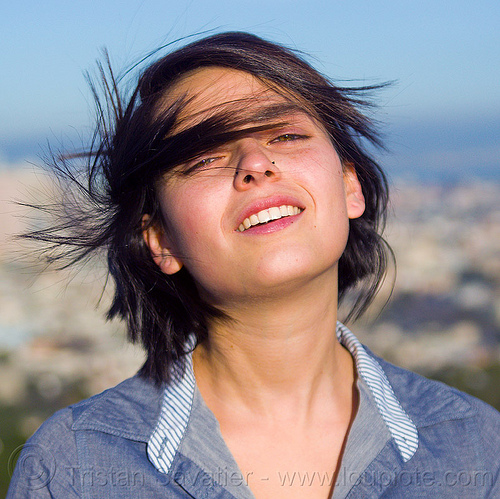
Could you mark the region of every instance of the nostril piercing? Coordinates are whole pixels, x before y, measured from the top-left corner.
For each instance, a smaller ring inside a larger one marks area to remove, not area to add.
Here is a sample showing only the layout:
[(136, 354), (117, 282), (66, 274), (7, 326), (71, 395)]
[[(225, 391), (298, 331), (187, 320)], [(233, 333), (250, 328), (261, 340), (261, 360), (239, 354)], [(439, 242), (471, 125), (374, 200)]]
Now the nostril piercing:
[(275, 165), (275, 161), (270, 162), (274, 165)]

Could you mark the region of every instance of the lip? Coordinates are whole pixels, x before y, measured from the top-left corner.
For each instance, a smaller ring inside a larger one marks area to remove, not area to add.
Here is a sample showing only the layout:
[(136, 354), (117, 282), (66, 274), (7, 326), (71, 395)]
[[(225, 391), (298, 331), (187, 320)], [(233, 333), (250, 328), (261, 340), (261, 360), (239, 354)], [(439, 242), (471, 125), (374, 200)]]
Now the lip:
[[(248, 205), (240, 214), (237, 221), (235, 230), (238, 231), (238, 228), (244, 220), (254, 214), (272, 207), (279, 207), (283, 205), (287, 205), (296, 206), (303, 211), (306, 207), (293, 196), (285, 195), (276, 195), (278, 196), (273, 196), (263, 199), (257, 200)], [(293, 218), (299, 215), (295, 215), (285, 218)]]

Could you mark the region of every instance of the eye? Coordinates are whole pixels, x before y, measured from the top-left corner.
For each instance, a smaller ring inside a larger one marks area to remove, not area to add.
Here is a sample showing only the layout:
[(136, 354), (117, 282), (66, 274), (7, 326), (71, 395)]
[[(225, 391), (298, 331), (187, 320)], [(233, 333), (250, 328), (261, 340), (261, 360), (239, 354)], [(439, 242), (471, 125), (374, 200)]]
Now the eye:
[(187, 165), (187, 168), (182, 172), (187, 175), (196, 171), (201, 170), (207, 167), (214, 162), (222, 158), (223, 157), (206, 157), (208, 158), (204, 158), (200, 159), (193, 163), (189, 165)]
[(309, 137), (306, 135), (290, 133), (285, 133), (271, 140), (271, 143), (286, 142), (288, 142), (306, 139)]
[(206, 166), (214, 162), (214, 161), (219, 158), (213, 157), (209, 157), (211, 158), (204, 158), (200, 160), (193, 165), (192, 164), (192, 168), (201, 168)]

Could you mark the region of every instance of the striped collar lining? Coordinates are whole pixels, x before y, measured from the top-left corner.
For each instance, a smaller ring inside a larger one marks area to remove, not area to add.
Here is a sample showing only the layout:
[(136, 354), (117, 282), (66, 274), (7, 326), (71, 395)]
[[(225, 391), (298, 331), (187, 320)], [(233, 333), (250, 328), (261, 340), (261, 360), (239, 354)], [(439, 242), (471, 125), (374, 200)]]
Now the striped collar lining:
[[(378, 409), (404, 461), (408, 461), (416, 452), (418, 445), (418, 434), (415, 425), (401, 406), (380, 364), (368, 354), (359, 341), (349, 329), (338, 321), (336, 331), (337, 337), (342, 345), (346, 347), (354, 358), (358, 374), (362, 377), (372, 393)], [(181, 442), (187, 428), (192, 407), (195, 388), (195, 380), (192, 363), (192, 355), (188, 355), (184, 372), (180, 363), (175, 366), (171, 381), (165, 390), (160, 415), (156, 426), (148, 442), (147, 450), (150, 461), (160, 472), (168, 473)]]
[(165, 389), (162, 406), (157, 424), (148, 442), (147, 449), (149, 459), (157, 470), (167, 474), (187, 428), (193, 402), (195, 387), (195, 380), (192, 361), (192, 353), (188, 353), (186, 357), (185, 369), (182, 373), (182, 363), (176, 363), (171, 381)]
[(400, 404), (384, 371), (378, 362), (368, 354), (360, 342), (346, 326), (338, 322), (336, 331), (339, 342), (349, 350), (355, 361), (357, 371), (369, 388), (375, 400), (378, 409), (404, 461), (407, 462), (414, 454), (418, 447), (418, 434), (416, 426)]

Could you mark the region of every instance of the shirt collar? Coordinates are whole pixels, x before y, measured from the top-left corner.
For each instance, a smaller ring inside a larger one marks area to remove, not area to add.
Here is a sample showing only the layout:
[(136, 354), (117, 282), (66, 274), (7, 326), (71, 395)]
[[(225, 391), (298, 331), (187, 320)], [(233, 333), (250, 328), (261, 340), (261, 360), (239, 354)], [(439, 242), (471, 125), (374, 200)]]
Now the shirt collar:
[(383, 369), (376, 359), (369, 355), (363, 346), (350, 330), (338, 321), (336, 332), (340, 343), (349, 350), (355, 361), (357, 371), (369, 388), (373, 396), (379, 411), (404, 461), (408, 461), (416, 452), (418, 445), (418, 433), (415, 425), (398, 400), (388, 379)]
[[(353, 356), (358, 374), (362, 377), (372, 394), (378, 409), (404, 461), (408, 461), (416, 452), (418, 445), (418, 433), (415, 425), (400, 404), (384, 371), (378, 362), (371, 356), (367, 352), (359, 341), (347, 327), (338, 321), (336, 331), (338, 340)], [(171, 381), (165, 389), (159, 418), (148, 442), (148, 456), (153, 465), (161, 472), (168, 473), (187, 428), (193, 404), (196, 383), (193, 370), (191, 353), (188, 355), (184, 370), (180, 363), (175, 366)]]

